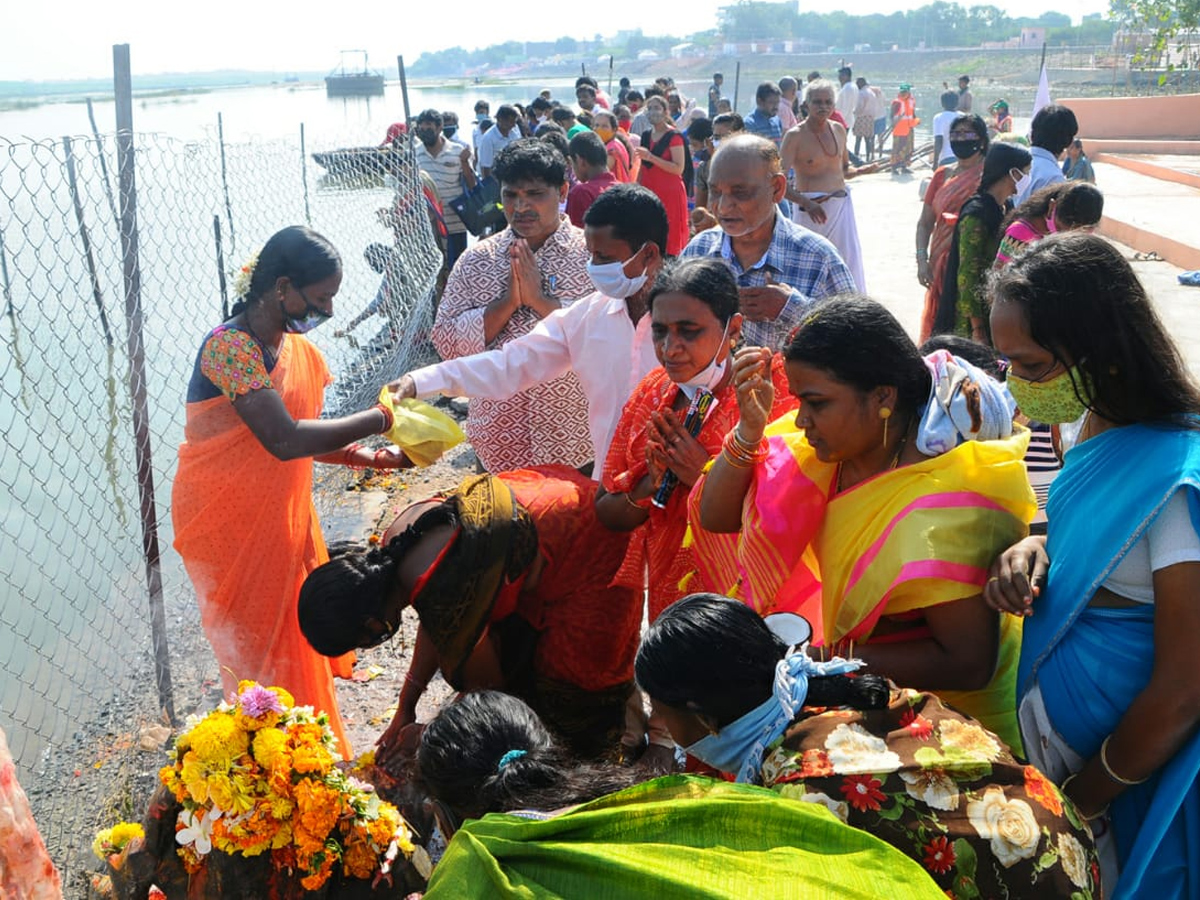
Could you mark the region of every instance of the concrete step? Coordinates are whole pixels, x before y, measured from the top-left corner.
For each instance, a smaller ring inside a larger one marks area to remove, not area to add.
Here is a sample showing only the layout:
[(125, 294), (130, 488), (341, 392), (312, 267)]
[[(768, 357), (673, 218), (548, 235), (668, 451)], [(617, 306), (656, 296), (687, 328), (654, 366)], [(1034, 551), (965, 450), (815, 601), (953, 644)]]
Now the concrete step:
[[(1144, 254), (1155, 254), (1174, 265), (1187, 270), (1200, 269), (1200, 176), (1167, 179), (1154, 169), (1170, 169), (1145, 160), (1137, 170), (1129, 165), (1099, 160), (1094, 162), (1097, 184), (1105, 195), (1105, 214), (1101, 223), (1101, 233)], [(1178, 175), (1186, 176), (1190, 173), (1172, 170)]]

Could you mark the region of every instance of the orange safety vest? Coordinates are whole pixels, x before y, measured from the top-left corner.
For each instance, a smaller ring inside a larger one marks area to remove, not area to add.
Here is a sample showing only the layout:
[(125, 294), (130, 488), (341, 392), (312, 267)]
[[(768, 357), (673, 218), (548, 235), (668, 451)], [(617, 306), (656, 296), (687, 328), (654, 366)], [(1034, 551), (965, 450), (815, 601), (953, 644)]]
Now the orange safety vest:
[(900, 104), (900, 113), (895, 118), (893, 132), (895, 136), (902, 137), (911, 133), (919, 121), (915, 116), (915, 102), (911, 95), (906, 98), (897, 97), (895, 102)]

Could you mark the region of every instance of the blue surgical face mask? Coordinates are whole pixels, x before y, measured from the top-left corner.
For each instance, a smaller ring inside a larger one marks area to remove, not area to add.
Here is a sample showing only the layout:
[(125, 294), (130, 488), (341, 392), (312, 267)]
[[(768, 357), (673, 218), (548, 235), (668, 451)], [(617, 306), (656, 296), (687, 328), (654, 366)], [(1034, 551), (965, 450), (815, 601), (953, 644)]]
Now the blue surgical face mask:
[(326, 313), (309, 302), (306, 296), (299, 288), (294, 288), (305, 302), (306, 306), (304, 314), (298, 317), (290, 315), (283, 306), (284, 301), (280, 300), (280, 307), (284, 316), (283, 330), (288, 333), (299, 334), (305, 334), (332, 318), (331, 314)]

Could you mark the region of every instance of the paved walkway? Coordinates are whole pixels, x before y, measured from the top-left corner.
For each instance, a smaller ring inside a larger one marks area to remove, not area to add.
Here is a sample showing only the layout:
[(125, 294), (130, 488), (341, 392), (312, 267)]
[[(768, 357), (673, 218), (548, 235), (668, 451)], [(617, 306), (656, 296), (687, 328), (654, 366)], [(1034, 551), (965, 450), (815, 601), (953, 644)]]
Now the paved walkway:
[[(915, 338), (925, 291), (916, 281), (915, 230), (922, 206), (918, 191), (929, 172), (916, 172), (910, 176), (869, 175), (850, 181), (864, 254), (868, 294), (886, 304)], [(1191, 246), (1200, 247), (1200, 191), (1101, 164), (1097, 166), (1098, 186), (1105, 191), (1106, 213), (1139, 223), (1146, 229), (1194, 242)], [(1180, 285), (1176, 277), (1183, 270), (1166, 262), (1131, 261), (1195, 375), (1200, 379), (1200, 288)], [(1126, 258), (1132, 259), (1136, 250), (1118, 243)]]

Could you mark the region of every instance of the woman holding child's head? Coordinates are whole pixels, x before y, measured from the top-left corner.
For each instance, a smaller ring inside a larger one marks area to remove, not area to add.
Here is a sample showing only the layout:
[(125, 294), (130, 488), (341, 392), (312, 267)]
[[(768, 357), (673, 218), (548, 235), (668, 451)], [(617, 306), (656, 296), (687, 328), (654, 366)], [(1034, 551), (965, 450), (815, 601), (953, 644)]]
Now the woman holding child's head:
[(1080, 182), (1060, 182), (1040, 188), (1010, 213), (1001, 225), (1002, 237), (994, 264), (995, 268), (1001, 268), (1030, 245), (1050, 234), (1076, 230), (1095, 230), (1103, 216), (1104, 199), (1102, 193), (1092, 184)]
[(996, 346), (1010, 361), (1008, 383), (1022, 412), (1040, 421), (1062, 425), (1074, 438), (1048, 499), (1048, 537), (1032, 537), (1010, 548), (994, 564), (985, 597), (994, 608), (1025, 618), (1018, 693), (1021, 727), (1032, 759), (1063, 785), (1100, 836), (1107, 885), (1114, 896), (1184, 896), (1200, 866), (1200, 846), (1192, 827), (1200, 813), (1200, 684), (1195, 675), (1200, 652), (1200, 545), (1196, 512), (1200, 507), (1200, 392), (1133, 270), (1116, 248), (1094, 235), (1074, 233), (1046, 237), (994, 276), (991, 288), (992, 322)]
[[(1018, 738), (1011, 694), (1020, 632), (981, 600), (987, 567), (997, 551), (1023, 535), (1034, 501), (1022, 462), (1026, 435), (1013, 432), (1011, 405), (997, 382), (967, 362), (942, 350), (923, 358), (896, 318), (877, 301), (845, 295), (818, 303), (794, 332), (784, 353), (788, 393), (799, 403), (799, 412), (776, 421), (771, 409), (776, 390), (763, 376), (767, 358), (757, 349), (740, 350), (732, 364), (739, 419), (707, 475), (698, 483), (690, 512), (695, 552), (703, 583), (733, 591), (759, 612), (794, 611), (813, 621), (819, 646), (855, 650), (874, 670), (902, 684), (940, 692), (1013, 744)], [(723, 549), (736, 534), (736, 552)]]
[(449, 842), (424, 895), (431, 899), (493, 898), (499, 884), (535, 886), (539, 895), (569, 897), (685, 898), (738, 896), (803, 898), (837, 884), (839, 897), (868, 900), (885, 895), (901, 900), (944, 897), (917, 863), (876, 838), (852, 828), (809, 804), (797, 803), (758, 787), (683, 776), (637, 783), (646, 777), (639, 769), (573, 760), (528, 705), (506, 694), (486, 691), (461, 695), (425, 728), (416, 757), (417, 781), (427, 792)]
[[(804, 647), (789, 647), (743, 602), (713, 594), (695, 594), (674, 603), (647, 629), (634, 665), (638, 683), (689, 754), (742, 782), (758, 783), (792, 799), (821, 803), (841, 819), (882, 839), (922, 863), (939, 888), (952, 897), (1063, 897), (1075, 890), (1098, 892), (1092, 838), (1058, 790), (1035, 769), (1020, 764), (998, 738), (930, 693), (894, 688), (880, 676), (860, 671), (861, 661), (813, 662)], [(959, 859), (975, 861), (965, 882)], [(1057, 857), (1047, 864), (1041, 854), (1052, 849)]]
[(197, 593), (204, 628), (220, 665), (226, 691), (245, 678), (288, 689), (298, 701), (326, 711), (345, 755), (349, 750), (337, 708), (331, 675), (349, 677), (353, 656), (328, 661), (311, 651), (298, 630), (293, 609), (305, 575), (328, 559), (312, 500), (312, 461), (387, 469), (409, 465), (397, 449), (370, 450), (355, 441), (391, 430), (392, 412), (380, 405), (341, 418), (321, 419), (324, 389), (332, 378), (321, 352), (302, 335), (333, 316), (333, 299), (342, 285), (342, 259), (329, 241), (305, 226), (292, 226), (277, 232), (242, 270), (235, 287), (240, 295), (230, 318), (204, 336), (187, 389), (186, 426), (171, 498), (175, 541)]
[[(648, 607), (651, 620), (685, 592), (678, 585), (696, 567), (690, 550), (684, 547), (689, 492), (705, 466), (720, 449), (722, 438), (736, 420), (737, 410), (730, 367), (733, 347), (739, 342), (742, 321), (737, 283), (726, 265), (720, 259), (700, 258), (673, 263), (660, 273), (649, 296), (652, 340), (659, 365), (636, 386), (616, 427), (604, 469), (596, 510), (601, 521), (613, 530), (633, 532), (626, 560), (617, 581), (640, 591), (648, 581)], [(774, 360), (770, 374), (781, 388), (771, 408), (775, 416), (795, 407), (783, 387), (782, 361)], [(669, 765), (670, 740), (652, 723), (652, 740), (663, 765)]]

